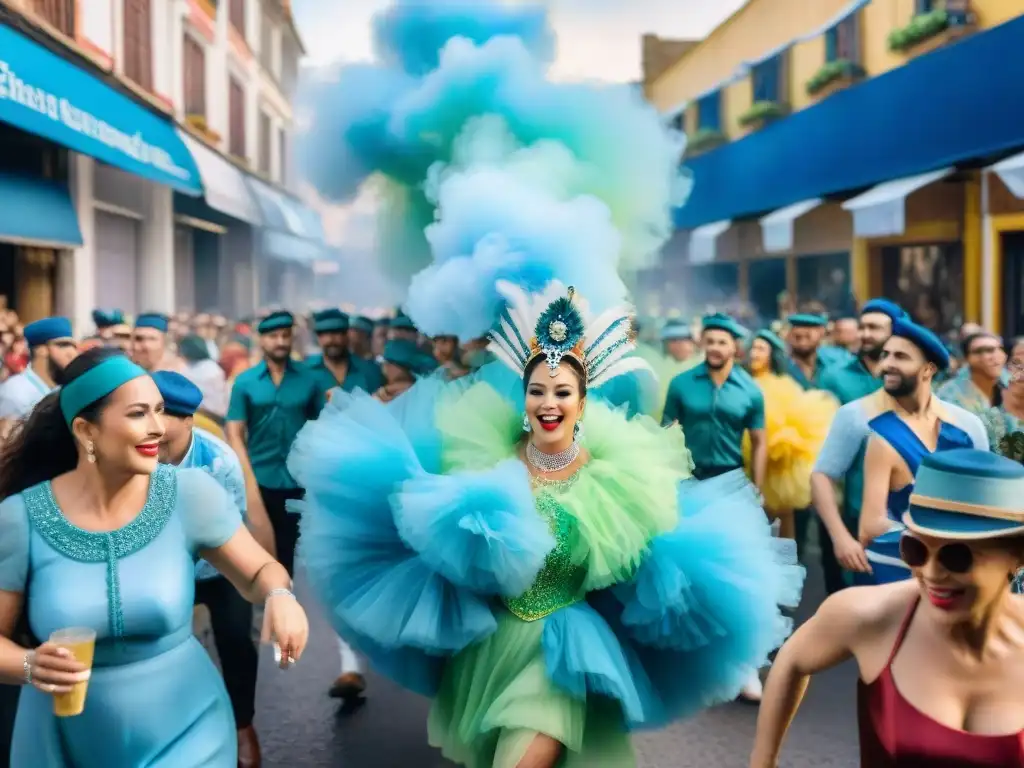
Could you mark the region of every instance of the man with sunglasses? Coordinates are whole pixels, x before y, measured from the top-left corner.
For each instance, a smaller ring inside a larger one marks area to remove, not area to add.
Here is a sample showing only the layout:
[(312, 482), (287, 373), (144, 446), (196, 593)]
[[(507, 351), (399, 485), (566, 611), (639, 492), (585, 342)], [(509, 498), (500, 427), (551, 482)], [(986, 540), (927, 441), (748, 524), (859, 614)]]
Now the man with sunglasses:
[(960, 406), (973, 413), (981, 415), (993, 408), (1001, 407), (1003, 390), (1008, 383), (1008, 374), (1005, 368), (1007, 356), (1001, 339), (994, 334), (980, 330), (965, 337), (960, 344), (966, 364), (956, 377), (942, 385), (937, 391), (942, 399)]
[(988, 450), (988, 436), (978, 417), (933, 395), (931, 385), (935, 375), (949, 367), (949, 354), (935, 334), (904, 317), (893, 320), (891, 337), (886, 341), (879, 361), (883, 389), (840, 407), (816, 464), (815, 472), (837, 480), (844, 476), (863, 450), (864, 478), (858, 529), (859, 544), (864, 548), (864, 555), (845, 566), (854, 571), (855, 584), (881, 583), (905, 578), (910, 574), (898, 557), (900, 520), (913, 486), (913, 477), (923, 457), (931, 452), (970, 447)]
[(28, 324), (24, 329), (24, 336), (29, 347), (31, 360), (25, 371), (12, 377), (0, 387), (0, 416), (2, 433), (5, 438), (14, 422), (27, 417), (36, 404), (63, 382), (65, 368), (78, 354), (77, 345), (73, 337), (71, 323), (66, 317), (50, 317)]

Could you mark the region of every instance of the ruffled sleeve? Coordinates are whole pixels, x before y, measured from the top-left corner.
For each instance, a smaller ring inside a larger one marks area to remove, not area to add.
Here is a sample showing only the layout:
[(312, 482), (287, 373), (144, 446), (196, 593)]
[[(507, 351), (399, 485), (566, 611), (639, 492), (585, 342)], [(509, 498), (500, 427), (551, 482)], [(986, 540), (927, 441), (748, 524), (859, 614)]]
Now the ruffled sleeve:
[(522, 435), (522, 415), (490, 384), (481, 382), (472, 386), (458, 397), (445, 398), (438, 404), (437, 421), (443, 443), (443, 471), (478, 470), (489, 469), (506, 459), (515, 457)]
[(6, 499), (0, 505), (0, 590), (20, 593), (24, 591), (27, 580), (29, 555), (29, 526), (26, 508), (22, 494), (17, 494)]
[(194, 556), (201, 550), (218, 548), (228, 542), (242, 524), (242, 514), (227, 491), (203, 469), (183, 469), (177, 471), (177, 492), (176, 509), (182, 520), (189, 548)]

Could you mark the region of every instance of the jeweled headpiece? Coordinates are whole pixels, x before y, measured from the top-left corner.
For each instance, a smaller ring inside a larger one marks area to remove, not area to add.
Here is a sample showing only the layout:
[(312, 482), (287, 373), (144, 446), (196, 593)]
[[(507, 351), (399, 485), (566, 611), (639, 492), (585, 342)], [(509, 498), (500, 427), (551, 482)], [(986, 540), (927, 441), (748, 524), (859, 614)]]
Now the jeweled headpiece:
[(496, 288), (508, 303), (497, 328), (490, 333), (490, 348), (499, 359), (521, 375), (535, 358), (543, 355), (551, 376), (555, 376), (562, 359), (569, 358), (575, 360), (585, 372), (588, 387), (596, 387), (617, 376), (649, 367), (641, 358), (627, 356), (635, 347), (631, 308), (627, 306), (614, 307), (592, 318), (586, 303), (574, 290), (556, 281), (549, 284), (543, 293), (529, 295), (513, 283), (498, 281)]

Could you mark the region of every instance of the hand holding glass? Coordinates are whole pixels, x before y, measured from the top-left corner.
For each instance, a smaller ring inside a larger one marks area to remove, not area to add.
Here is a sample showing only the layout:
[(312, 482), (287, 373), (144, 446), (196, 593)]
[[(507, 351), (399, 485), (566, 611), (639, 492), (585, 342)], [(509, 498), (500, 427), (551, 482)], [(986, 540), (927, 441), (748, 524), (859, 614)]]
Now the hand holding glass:
[[(55, 631), (51, 636), (49, 642), (37, 650), (36, 660), (39, 661), (39, 652), (46, 646), (53, 646), (53, 650), (65, 660), (65, 665), (76, 661), (78, 669), (77, 680), (69, 686), (63, 685), (53, 691), (54, 707), (54, 714), (59, 717), (77, 716), (84, 711), (89, 676), (93, 662), (96, 634), (94, 630), (86, 628), (69, 628)], [(85, 679), (80, 679), (84, 673)]]

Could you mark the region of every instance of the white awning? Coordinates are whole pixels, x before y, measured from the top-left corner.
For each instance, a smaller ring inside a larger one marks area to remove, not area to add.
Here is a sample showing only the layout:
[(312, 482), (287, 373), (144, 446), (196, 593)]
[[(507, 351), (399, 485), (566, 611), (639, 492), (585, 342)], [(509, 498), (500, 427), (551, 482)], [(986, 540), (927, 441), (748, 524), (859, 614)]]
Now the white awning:
[(1020, 199), (1024, 199), (1024, 151), (1022, 153), (1009, 157), (991, 166), (989, 170), (995, 172), (1014, 196)]
[(854, 234), (858, 237), (882, 237), (900, 235), (905, 232), (905, 201), (910, 194), (953, 173), (953, 167), (885, 182), (876, 186), (864, 193), (843, 203), (842, 207), (852, 213), (854, 218)]
[(693, 230), (690, 236), (689, 245), (689, 263), (695, 265), (706, 264), (715, 262), (717, 241), (718, 237), (726, 231), (732, 224), (732, 220), (723, 220), (703, 225)]
[(205, 200), (210, 207), (227, 215), (254, 225), (262, 225), (262, 220), (257, 203), (244, 179), (243, 173), (220, 155), (184, 131), (179, 129), (179, 134), (195, 161), (199, 171), (204, 191)]
[(794, 237), (794, 222), (801, 217), (820, 205), (823, 201), (820, 197), (809, 200), (801, 201), (777, 210), (760, 219), (762, 231), (762, 242), (765, 251), (770, 253), (791, 251), (793, 247)]

